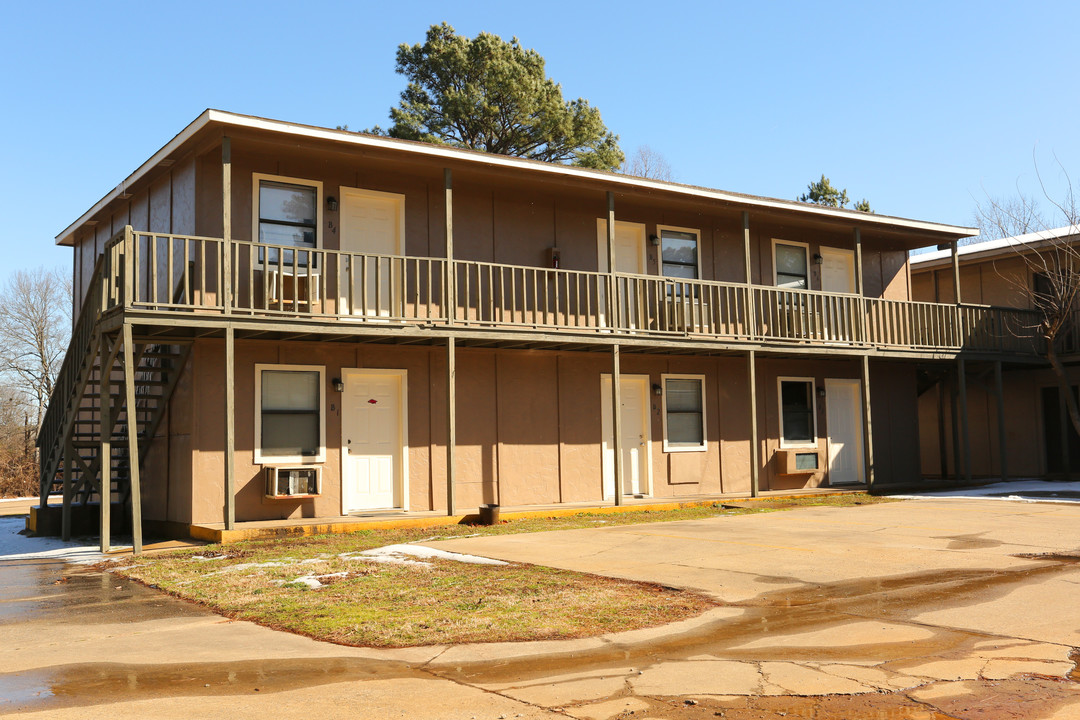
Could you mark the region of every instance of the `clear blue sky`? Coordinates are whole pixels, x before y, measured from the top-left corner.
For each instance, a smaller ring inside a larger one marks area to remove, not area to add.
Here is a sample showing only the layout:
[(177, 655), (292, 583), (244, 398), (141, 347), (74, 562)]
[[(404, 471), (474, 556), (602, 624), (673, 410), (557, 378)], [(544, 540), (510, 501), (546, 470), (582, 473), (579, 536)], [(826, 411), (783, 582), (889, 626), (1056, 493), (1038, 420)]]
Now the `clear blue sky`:
[(537, 49), (568, 98), (583, 96), (597, 106), (627, 152), (645, 143), (668, 158), (678, 181), (773, 197), (794, 198), (823, 173), (883, 214), (970, 225), (975, 198), (1014, 193), (1017, 184), (1034, 193), (1033, 151), (1053, 194), (1061, 194), (1060, 163), (1080, 183), (1080, 102), (1076, 88), (1080, 2), (873, 3), (623, 2), (472, 3), (264, 2), (7, 3), (0, 26), (0, 206), (8, 270), (45, 264), (69, 267), (69, 250), (54, 248), (52, 238), (207, 107), (317, 125), (383, 126), (405, 80), (393, 71), (396, 45), (421, 42), (428, 25), (445, 20), (468, 36), (487, 30)]

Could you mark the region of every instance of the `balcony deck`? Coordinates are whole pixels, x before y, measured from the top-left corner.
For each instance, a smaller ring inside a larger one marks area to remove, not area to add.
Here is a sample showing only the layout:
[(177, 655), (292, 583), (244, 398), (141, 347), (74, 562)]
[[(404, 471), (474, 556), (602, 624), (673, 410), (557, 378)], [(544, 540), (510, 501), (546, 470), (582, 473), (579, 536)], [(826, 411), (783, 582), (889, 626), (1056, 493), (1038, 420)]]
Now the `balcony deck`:
[(208, 335), (227, 324), (250, 336), (370, 336), (402, 342), (432, 341), (452, 335), (479, 343), (555, 346), (622, 344), (687, 352), (718, 352), (746, 349), (791, 353), (832, 353), (945, 358), (959, 354), (1036, 361), (1041, 348), (1038, 312), (1007, 308), (915, 302), (701, 280), (686, 280), (653, 276), (520, 266), (440, 258), (378, 255), (126, 230), (106, 244), (101, 279), (100, 309), (107, 318), (125, 317), (158, 333), (175, 333), (186, 327)]

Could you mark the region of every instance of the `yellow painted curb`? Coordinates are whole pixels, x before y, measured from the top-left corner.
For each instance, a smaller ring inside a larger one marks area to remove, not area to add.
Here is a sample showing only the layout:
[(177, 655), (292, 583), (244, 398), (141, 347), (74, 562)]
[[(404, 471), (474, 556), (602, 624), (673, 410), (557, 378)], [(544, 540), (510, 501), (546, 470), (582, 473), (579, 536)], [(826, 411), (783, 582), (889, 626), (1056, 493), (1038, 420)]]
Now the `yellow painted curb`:
[[(190, 524), (188, 531), (192, 538), (206, 542), (226, 544), (249, 540), (301, 537), (330, 534), (346, 534), (371, 530), (380, 530), (436, 527), (461, 524), (478, 519), (476, 513), (450, 516), (401, 518), (355, 522), (333, 521), (322, 523), (287, 526), (243, 528), (230, 530)], [(607, 515), (631, 512), (664, 511), (738, 502), (742, 503), (775, 500), (833, 497), (862, 491), (841, 491), (826, 493), (812, 493), (751, 498), (718, 498), (696, 501), (665, 502), (616, 506), (603, 506), (580, 508), (556, 508), (500, 512), (500, 519), (507, 520), (535, 518), (566, 517), (581, 515)]]

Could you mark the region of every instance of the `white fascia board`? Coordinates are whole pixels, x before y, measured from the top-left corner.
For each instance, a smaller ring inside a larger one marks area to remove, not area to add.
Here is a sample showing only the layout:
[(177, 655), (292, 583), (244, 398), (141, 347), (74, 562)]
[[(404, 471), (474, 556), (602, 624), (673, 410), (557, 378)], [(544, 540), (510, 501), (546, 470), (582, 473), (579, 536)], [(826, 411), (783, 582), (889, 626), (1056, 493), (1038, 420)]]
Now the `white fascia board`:
[[(1034, 247), (1043, 242), (1047, 242), (1072, 235), (1080, 235), (1080, 226), (1065, 226), (1044, 231), (1039, 231), (1001, 239), (991, 240), (959, 247), (957, 252), (958, 258), (969, 259), (984, 259), (995, 255), (1004, 254), (1000, 251), (1029, 245)], [(910, 256), (910, 264), (913, 270), (947, 264), (951, 261), (951, 250), (947, 249)]]
[(857, 222), (862, 225), (874, 225), (919, 230), (963, 237), (977, 235), (977, 229), (826, 207), (806, 203), (731, 193), (711, 189), (635, 177), (597, 170), (473, 151), (426, 143), (412, 142), (297, 124), (208, 109), (110, 193), (57, 236), (58, 243), (62, 243), (80, 226), (139, 179), (150, 169), (194, 134), (211, 122), (287, 135), (451, 160), (495, 167), (503, 167), (556, 176), (592, 180), (633, 189), (643, 189), (713, 200), (745, 206), (798, 212), (803, 214)]

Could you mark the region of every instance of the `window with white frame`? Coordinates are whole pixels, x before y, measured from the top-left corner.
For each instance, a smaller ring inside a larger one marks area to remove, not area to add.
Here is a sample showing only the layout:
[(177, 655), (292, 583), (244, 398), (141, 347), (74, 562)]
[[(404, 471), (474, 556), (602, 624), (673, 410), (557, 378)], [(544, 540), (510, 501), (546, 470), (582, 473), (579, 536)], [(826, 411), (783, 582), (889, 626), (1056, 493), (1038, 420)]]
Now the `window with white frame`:
[(255, 463), (300, 462), (321, 462), (325, 460), (324, 370), (322, 366), (276, 365), (256, 365), (255, 382), (256, 411), (255, 416)]
[(779, 378), (780, 432), (780, 443), (782, 448), (791, 447), (816, 447), (816, 420), (814, 386), (814, 378)]
[(661, 273), (664, 277), (695, 280), (699, 278), (699, 268), (698, 233), (695, 231), (658, 227), (661, 243)]
[(799, 290), (809, 290), (808, 255), (808, 246), (803, 244), (779, 241), (774, 240), (773, 249), (774, 259), (775, 285), (778, 287)]
[[(321, 223), (321, 204), (322, 184), (318, 182), (256, 173), (254, 177), (253, 200), (253, 222), (257, 242), (272, 245), (284, 245), (313, 250), (319, 246), (319, 227)], [(284, 251), (280, 260), (283, 264), (293, 265), (293, 252)], [(279, 262), (277, 249), (271, 249), (266, 254), (270, 263)], [(308, 253), (297, 253), (297, 264), (306, 266)], [(265, 254), (260, 252), (260, 262)]]
[(704, 390), (705, 378), (701, 375), (665, 375), (661, 378), (663, 390), (663, 423), (664, 437), (663, 444), (665, 452), (694, 451), (702, 451), (706, 449), (706, 442), (704, 400)]

